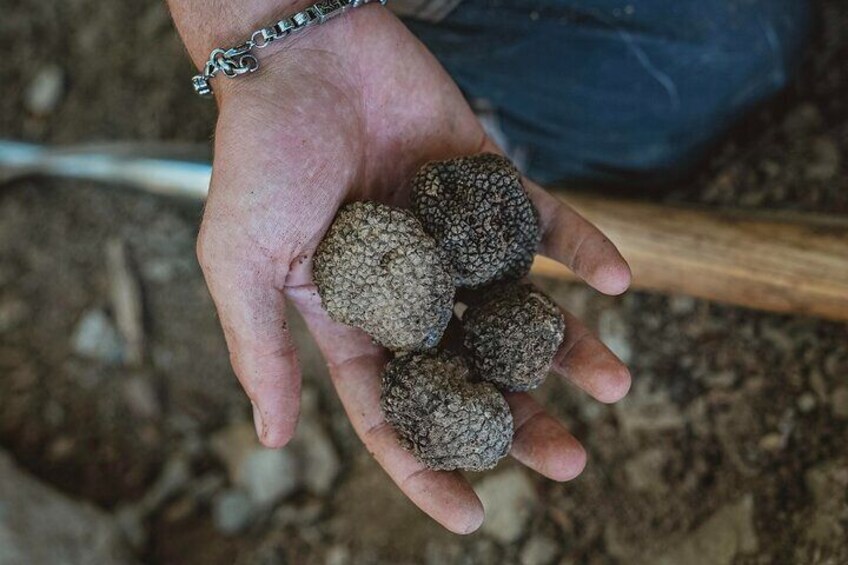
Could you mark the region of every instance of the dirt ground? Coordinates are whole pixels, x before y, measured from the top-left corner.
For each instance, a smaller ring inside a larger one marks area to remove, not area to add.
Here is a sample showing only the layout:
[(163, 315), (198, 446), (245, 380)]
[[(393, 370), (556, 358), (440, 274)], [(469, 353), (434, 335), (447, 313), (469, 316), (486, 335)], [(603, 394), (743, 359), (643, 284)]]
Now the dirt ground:
[[(310, 401), (306, 413), (339, 463), (327, 486), (293, 485), (282, 498), (234, 530), (222, 529), (221, 500), (233, 479), (214, 437), (249, 420), (249, 406), (233, 377), (217, 320), (193, 252), (200, 206), (88, 183), (30, 178), (0, 189), (0, 443), (27, 471), (74, 498), (88, 500), (116, 516), (146, 497), (174, 458), (189, 461), (189, 477), (144, 514), (135, 547), (141, 561), (161, 563), (696, 563), (848, 563), (848, 325), (808, 318), (760, 313), (685, 297), (635, 293), (608, 299), (577, 285), (540, 280), (539, 284), (593, 327), (631, 367), (635, 378), (632, 394), (617, 407), (602, 406), (552, 378), (538, 394), (586, 445), (590, 456), (586, 473), (571, 483), (557, 484), (529, 474), (509, 475), (518, 466), (507, 462), (491, 475), (519, 477), (530, 485), (527, 517), (500, 516), (508, 522), (521, 521), (513, 538), (487, 530), (462, 539), (444, 532), (406, 502), (357, 441), (330, 386), (319, 354), (296, 322)], [(0, 28), (1, 59), (0, 138), (56, 143), (125, 140), (203, 142), (210, 139), (215, 108), (192, 95), (185, 79), (193, 73), (160, 1), (52, 0), (38, 3), (4, 0)], [(717, 151), (698, 178), (684, 187), (650, 198), (705, 205), (848, 213), (848, 6), (841, 0), (819, 1), (819, 30), (801, 76), (790, 91), (746, 121)], [(99, 313), (112, 317), (105, 247), (109, 240), (125, 241), (143, 290), (148, 355), (133, 369), (113, 358), (80, 354), (81, 321)], [(61, 68), (65, 80), (59, 105), (45, 117), (26, 110), (27, 88), (52, 64)]]

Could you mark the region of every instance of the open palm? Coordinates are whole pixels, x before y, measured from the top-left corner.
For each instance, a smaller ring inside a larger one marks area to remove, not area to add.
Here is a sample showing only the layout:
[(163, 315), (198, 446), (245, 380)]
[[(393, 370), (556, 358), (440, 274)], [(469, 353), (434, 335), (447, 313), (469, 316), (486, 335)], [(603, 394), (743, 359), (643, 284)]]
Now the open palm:
[[(462, 474), (430, 471), (400, 447), (379, 406), (380, 374), (389, 355), (360, 331), (329, 320), (310, 277), (313, 252), (342, 203), (353, 200), (375, 200), (399, 206), (408, 204), (408, 179), (426, 161), (498, 150), (489, 140), (458, 89), (427, 50), (388, 12), (375, 6), (357, 10), (319, 30), (311, 30), (288, 42), (285, 49), (268, 58), (260, 75), (229, 83), (221, 93), (213, 181), (198, 244), (198, 255), (221, 319), (235, 372), (252, 401), (259, 437), (269, 448), (284, 445), (293, 435), (298, 415), (301, 374), (284, 315), (286, 298), (301, 311), (328, 363), (336, 390), (359, 437), (393, 480), (415, 504), (447, 528), (458, 533), (469, 533), (481, 525), (484, 510)], [(615, 295), (626, 290), (631, 275), (625, 262), (604, 236), (559, 200), (527, 181), (544, 232), (541, 253), (567, 265), (597, 290)], [(581, 472), (587, 455), (578, 442), (527, 394), (507, 395), (516, 426), (512, 455), (523, 464), (554, 480), (570, 480)], [(631, 381), (627, 369), (572, 316), (566, 313), (567, 335), (553, 369), (602, 402), (614, 402), (625, 394)]]

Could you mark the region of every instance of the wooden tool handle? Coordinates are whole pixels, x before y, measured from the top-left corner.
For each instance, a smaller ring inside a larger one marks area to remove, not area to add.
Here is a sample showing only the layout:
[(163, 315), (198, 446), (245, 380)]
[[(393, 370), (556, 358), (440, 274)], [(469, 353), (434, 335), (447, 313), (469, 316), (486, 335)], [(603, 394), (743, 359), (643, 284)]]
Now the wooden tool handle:
[[(838, 320), (848, 320), (848, 218), (798, 214), (792, 217), (734, 213), (652, 204), (569, 193), (562, 198), (601, 229), (619, 248), (633, 270), (635, 288), (687, 294), (716, 301), (771, 311), (812, 315)], [(534, 266), (534, 274), (573, 278), (566, 268), (541, 257)]]

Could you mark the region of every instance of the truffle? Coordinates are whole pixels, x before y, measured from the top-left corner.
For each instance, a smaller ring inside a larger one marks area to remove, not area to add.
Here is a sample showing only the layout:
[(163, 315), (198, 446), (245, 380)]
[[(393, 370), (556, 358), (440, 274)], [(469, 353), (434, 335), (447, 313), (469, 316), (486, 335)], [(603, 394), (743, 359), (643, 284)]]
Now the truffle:
[(508, 159), (494, 154), (483, 154), (474, 156), (429, 163), (419, 170), (412, 183), (412, 209), (429, 233), (435, 238), (449, 262), (457, 287), (478, 288), (498, 281), (519, 279), (528, 273), (540, 241), (538, 214), (521, 182), (520, 174)]
[(430, 348), (438, 343), (451, 317), (455, 288), (434, 240), (426, 234), (418, 220), (410, 212), (371, 202), (356, 202), (342, 208), (318, 248), (314, 259), (313, 276), (325, 309), (333, 320), (362, 329), (381, 345), (395, 351), (406, 351)]
[(493, 385), (483, 382), (471, 382), (472, 372), (468, 363), (460, 356), (442, 352), (426, 352), (400, 356), (390, 363), (383, 374), (381, 403), (387, 420), (397, 432), (404, 447), (414, 453), (418, 459), (431, 469), (480, 471), (493, 468), (509, 451), (513, 435), (513, 419), (506, 400)]
[(464, 344), (473, 361), (475, 369), (480, 376), (505, 391), (526, 391), (536, 388), (543, 383), (552, 364), (554, 357), (564, 338), (565, 322), (561, 312), (556, 304), (539, 290), (528, 284), (503, 285), (491, 291), (482, 305), (469, 307), (462, 318), (465, 333)]

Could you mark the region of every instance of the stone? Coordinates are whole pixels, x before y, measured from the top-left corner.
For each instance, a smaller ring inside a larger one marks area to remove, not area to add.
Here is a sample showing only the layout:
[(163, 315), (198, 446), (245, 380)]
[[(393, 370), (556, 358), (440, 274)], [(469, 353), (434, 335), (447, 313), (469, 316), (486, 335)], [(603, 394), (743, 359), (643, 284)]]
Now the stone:
[(848, 386), (843, 386), (838, 388), (832, 393), (831, 400), (831, 409), (833, 414), (837, 419), (848, 420)]
[(242, 489), (254, 504), (261, 507), (268, 507), (285, 498), (299, 489), (301, 484), (296, 459), (290, 450), (284, 449), (275, 450), (264, 448), (256, 437), (254, 426), (248, 422), (243, 421), (232, 424), (212, 437), (212, 448), (215, 453), (225, 464), (231, 484)]
[(670, 398), (666, 389), (650, 390), (651, 384), (648, 379), (635, 380), (633, 388), (628, 397), (615, 405), (615, 412), (622, 429), (627, 433), (649, 432), (653, 433), (681, 429), (685, 424), (684, 416)]
[(334, 545), (327, 550), (325, 557), (325, 565), (348, 565), (351, 561), (350, 549), (342, 545)]
[(629, 327), (621, 313), (618, 309), (606, 309), (600, 314), (598, 322), (598, 333), (601, 340), (623, 363), (628, 364), (632, 358), (632, 347), (630, 341), (630, 334)]
[(54, 65), (50, 65), (39, 70), (26, 89), (24, 101), (26, 109), (31, 113), (40, 116), (47, 116), (54, 112), (63, 98), (65, 89), (65, 73), (61, 67)]
[(753, 496), (748, 494), (736, 502), (721, 507), (700, 526), (666, 551), (656, 556), (640, 561), (654, 565), (731, 565), (739, 554), (753, 554), (760, 548), (754, 524), (754, 506)]
[(15, 299), (0, 301), (0, 333), (4, 333), (16, 328), (26, 321), (30, 314), (29, 308), (26, 303), (21, 300)]
[(9, 565), (34, 563), (94, 564), (103, 565), (136, 563), (122, 538), (120, 529), (115, 521), (109, 515), (89, 504), (73, 500), (34, 479), (17, 467), (10, 456), (0, 450), (0, 563)]
[(838, 175), (841, 167), (841, 157), (839, 148), (833, 140), (827, 137), (817, 137), (812, 141), (811, 148), (812, 155), (805, 165), (805, 175), (808, 179), (816, 181), (827, 181), (832, 179)]
[(520, 561), (521, 565), (550, 565), (556, 558), (559, 551), (559, 546), (555, 541), (548, 537), (541, 535), (533, 535), (524, 546), (520, 554)]
[(123, 397), (133, 415), (141, 419), (151, 420), (159, 417), (162, 412), (161, 404), (152, 384), (149, 379), (141, 376), (132, 376), (123, 383)]
[(304, 386), (301, 396), (301, 414), (296, 433), (288, 449), (292, 450), (297, 458), (300, 475), (303, 479), (304, 486), (309, 492), (318, 496), (323, 496), (329, 493), (341, 469), (341, 462), (335, 445), (330, 434), (321, 423), (319, 400), (319, 393), (313, 388)]
[(812, 412), (816, 407), (817, 403), (815, 395), (808, 392), (803, 394), (799, 397), (797, 401), (797, 405), (799, 410), (802, 414), (806, 414)]
[(486, 518), (481, 531), (503, 544), (509, 544), (514, 543), (522, 537), (538, 501), (534, 486), (523, 470), (519, 469), (510, 469), (487, 476), (477, 486), (477, 493), (483, 504)]
[(623, 467), (630, 487), (637, 491), (661, 493), (668, 491), (668, 486), (663, 474), (668, 458), (667, 452), (661, 448), (651, 448), (641, 452), (627, 461)]
[(812, 513), (805, 521), (805, 537), (812, 542), (820, 546), (832, 546), (837, 547), (844, 541), (846, 533), (843, 523), (845, 515), (844, 504), (845, 495), (848, 490), (848, 465), (844, 458), (823, 462), (807, 470), (804, 476), (805, 484), (812, 497)]
[(77, 325), (71, 340), (74, 351), (78, 356), (110, 364), (120, 364), (123, 360), (125, 355), (123, 342), (114, 324), (104, 311), (100, 309), (94, 309), (85, 313)]
[(216, 529), (222, 533), (230, 535), (243, 531), (252, 521), (254, 513), (254, 505), (250, 497), (244, 492), (237, 489), (222, 491), (213, 501), (213, 518)]

